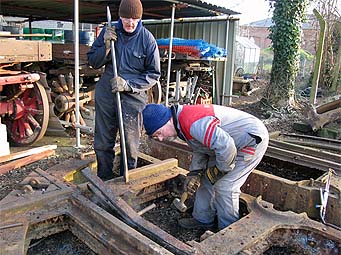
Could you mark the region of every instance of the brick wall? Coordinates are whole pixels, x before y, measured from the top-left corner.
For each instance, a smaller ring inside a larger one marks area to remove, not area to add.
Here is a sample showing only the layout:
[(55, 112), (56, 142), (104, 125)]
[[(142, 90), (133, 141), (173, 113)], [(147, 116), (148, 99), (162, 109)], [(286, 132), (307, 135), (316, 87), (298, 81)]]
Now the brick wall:
[[(262, 49), (266, 48), (270, 46), (271, 46), (271, 41), (268, 37), (269, 33), (269, 31), (267, 27), (245, 26), (240, 26), (240, 30), (239, 34), (244, 37), (253, 38), (256, 44)], [(302, 48), (310, 53), (315, 54), (317, 48), (318, 32), (317, 30), (313, 29), (303, 29), (303, 32), (301, 48)]]

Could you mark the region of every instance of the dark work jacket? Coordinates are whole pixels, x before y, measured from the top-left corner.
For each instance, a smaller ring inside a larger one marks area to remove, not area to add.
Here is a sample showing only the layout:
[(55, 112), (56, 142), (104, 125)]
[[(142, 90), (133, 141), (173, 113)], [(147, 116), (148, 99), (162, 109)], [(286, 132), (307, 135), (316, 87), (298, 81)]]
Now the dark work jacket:
[[(134, 106), (130, 105), (139, 111), (142, 111), (147, 101), (146, 91), (154, 85), (155, 85), (160, 76), (160, 61), (158, 48), (154, 36), (147, 29), (142, 26), (141, 20), (133, 33), (128, 33), (124, 31), (120, 19), (116, 27), (117, 41), (114, 42), (115, 47), (117, 71), (118, 75), (127, 81), (133, 91), (121, 93), (121, 98), (126, 102), (134, 103)], [(111, 52), (106, 56), (106, 49), (103, 37), (106, 29), (102, 29), (100, 34), (93, 44), (90, 50), (87, 54), (88, 62), (93, 68), (98, 69), (105, 65), (105, 71), (96, 86), (110, 86), (110, 79), (113, 78), (113, 69), (111, 57)]]

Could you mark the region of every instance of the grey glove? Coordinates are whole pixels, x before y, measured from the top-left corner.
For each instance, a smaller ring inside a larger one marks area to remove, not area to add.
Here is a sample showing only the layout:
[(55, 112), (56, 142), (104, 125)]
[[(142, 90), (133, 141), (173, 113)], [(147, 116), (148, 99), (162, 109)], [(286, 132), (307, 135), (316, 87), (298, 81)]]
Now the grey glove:
[(116, 77), (111, 79), (110, 81), (112, 88), (112, 92), (113, 94), (118, 92), (127, 91), (132, 91), (132, 88), (128, 85), (127, 81), (122, 78), (123, 77), (118, 76)]
[(216, 167), (212, 167), (210, 168), (209, 168), (205, 171), (205, 175), (212, 185), (213, 185), (225, 175), (227, 173), (222, 172)]
[(190, 171), (187, 175), (184, 184), (184, 191), (188, 193), (188, 195), (193, 195), (199, 187), (200, 185), (200, 181), (202, 174), (202, 170), (193, 170), (195, 171)]
[(115, 26), (111, 27), (107, 27), (105, 32), (104, 35), (104, 42), (106, 46), (107, 50), (108, 49), (110, 48), (110, 44), (111, 40), (112, 40), (116, 41), (117, 39), (117, 35), (115, 30)]

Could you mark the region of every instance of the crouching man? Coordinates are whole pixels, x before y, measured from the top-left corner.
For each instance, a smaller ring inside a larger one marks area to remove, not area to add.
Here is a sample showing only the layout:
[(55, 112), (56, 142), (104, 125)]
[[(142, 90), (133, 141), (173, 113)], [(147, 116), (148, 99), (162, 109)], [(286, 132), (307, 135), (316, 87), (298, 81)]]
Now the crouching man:
[[(199, 188), (196, 192), (192, 218), (184, 218), (179, 220), (180, 226), (189, 229), (200, 228), (209, 229), (213, 226), (216, 215), (218, 220), (218, 228), (223, 229), (239, 219), (239, 205), (240, 189), (253, 169), (259, 164), (268, 146), (269, 135), (265, 125), (257, 118), (245, 112), (233, 108), (216, 105), (180, 105), (169, 107), (158, 104), (148, 104), (143, 111), (143, 122), (147, 135), (160, 141), (166, 140), (170, 141), (178, 137), (188, 143), (193, 151), (190, 173), (198, 173), (201, 179)], [(192, 178), (198, 178), (194, 174), (190, 174), (187, 181)]]

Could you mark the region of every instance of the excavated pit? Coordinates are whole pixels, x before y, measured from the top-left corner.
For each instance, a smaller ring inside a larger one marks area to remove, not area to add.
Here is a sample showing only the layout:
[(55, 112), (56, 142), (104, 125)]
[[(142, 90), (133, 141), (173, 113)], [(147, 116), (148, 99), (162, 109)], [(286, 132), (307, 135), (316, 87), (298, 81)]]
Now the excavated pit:
[[(5, 248), (5, 254), (44, 254), (38, 252), (42, 250), (47, 254), (213, 254), (339, 254), (341, 239), (340, 224), (340, 186), (333, 184), (341, 182), (338, 176), (334, 176), (329, 197), (326, 218), (329, 225), (322, 224), (316, 206), (320, 203), (319, 192), (326, 178), (326, 172), (319, 169), (300, 166), (266, 157), (253, 173), (243, 187), (240, 206), (241, 219), (224, 230), (218, 231), (202, 240), (203, 231), (188, 231), (180, 228), (177, 224), (178, 219), (190, 215), (193, 198), (186, 202), (190, 209), (185, 213), (180, 213), (171, 205), (175, 196), (180, 196), (181, 175), (186, 173), (185, 169), (178, 167), (189, 163), (189, 154), (181, 148), (176, 154), (167, 147), (167, 152), (179, 160), (165, 160), (148, 145), (148, 155), (144, 154), (139, 159), (139, 168), (130, 172), (130, 180), (127, 185), (121, 176), (104, 183), (97, 180), (90, 169), (86, 168), (88, 172), (84, 175), (89, 181), (77, 186), (72, 183), (65, 183), (39, 170), (32, 174), (34, 178), (43, 178), (49, 188), (44, 191), (37, 189), (31, 194), (14, 191), (1, 202), (1, 215), (4, 220), (0, 225), (0, 231), (5, 238), (1, 245)], [(154, 203), (156, 207), (141, 215), (137, 214), (140, 210)]]
[(27, 255), (47, 255), (51, 254), (67, 255), (65, 254), (72, 255), (80, 254), (85, 255), (96, 255), (87, 245), (74, 235), (73, 236), (72, 232), (67, 230), (41, 239), (31, 241), (30, 247), (28, 250)]

